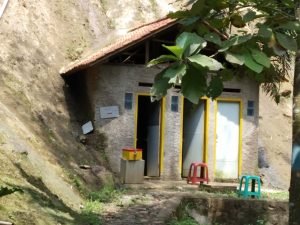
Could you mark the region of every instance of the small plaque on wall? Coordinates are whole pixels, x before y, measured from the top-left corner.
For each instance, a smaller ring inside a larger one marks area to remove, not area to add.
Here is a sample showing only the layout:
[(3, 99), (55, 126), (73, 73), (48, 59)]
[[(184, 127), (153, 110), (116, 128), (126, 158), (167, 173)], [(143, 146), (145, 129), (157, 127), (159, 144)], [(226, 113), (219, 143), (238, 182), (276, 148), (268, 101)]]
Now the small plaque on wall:
[(119, 117), (119, 107), (117, 106), (108, 106), (106, 107), (100, 107), (100, 117), (103, 119), (110, 118), (114, 118)]

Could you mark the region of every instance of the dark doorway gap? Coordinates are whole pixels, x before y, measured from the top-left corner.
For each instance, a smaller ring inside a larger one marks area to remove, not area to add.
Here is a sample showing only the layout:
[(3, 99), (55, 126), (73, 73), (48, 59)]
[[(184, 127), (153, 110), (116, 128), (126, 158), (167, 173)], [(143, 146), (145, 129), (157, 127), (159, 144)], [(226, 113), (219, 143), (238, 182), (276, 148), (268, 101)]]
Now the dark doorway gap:
[(229, 88), (224, 88), (223, 91), (224, 92), (238, 93), (242, 92), (241, 91), (241, 89)]
[[(137, 135), (136, 139), (137, 139), (136, 147), (143, 149), (143, 158), (145, 161), (145, 165), (144, 176), (159, 176), (159, 169), (160, 137), (160, 117), (161, 101), (151, 102), (150, 96), (143, 96), (139, 95), (138, 98), (138, 105), (137, 128)], [(157, 127), (157, 138), (153, 136), (153, 127)], [(157, 143), (156, 148), (153, 148), (153, 143)], [(153, 149), (149, 149), (150, 146)]]

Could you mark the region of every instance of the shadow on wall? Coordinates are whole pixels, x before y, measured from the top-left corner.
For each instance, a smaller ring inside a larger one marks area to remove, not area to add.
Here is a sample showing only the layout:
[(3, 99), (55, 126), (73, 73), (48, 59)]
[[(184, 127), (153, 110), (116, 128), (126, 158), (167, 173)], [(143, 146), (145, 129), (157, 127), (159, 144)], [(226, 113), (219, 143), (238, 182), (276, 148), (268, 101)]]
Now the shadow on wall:
[(77, 73), (72, 75), (65, 78), (64, 77), (65, 82), (64, 91), (65, 96), (68, 109), (71, 114), (71, 117), (81, 124), (85, 124), (84, 123), (89, 121), (93, 121), (94, 115), (93, 108), (91, 102), (91, 101), (88, 96), (88, 92), (86, 82), (85, 76), (86, 76), (83, 71), (82, 73)]

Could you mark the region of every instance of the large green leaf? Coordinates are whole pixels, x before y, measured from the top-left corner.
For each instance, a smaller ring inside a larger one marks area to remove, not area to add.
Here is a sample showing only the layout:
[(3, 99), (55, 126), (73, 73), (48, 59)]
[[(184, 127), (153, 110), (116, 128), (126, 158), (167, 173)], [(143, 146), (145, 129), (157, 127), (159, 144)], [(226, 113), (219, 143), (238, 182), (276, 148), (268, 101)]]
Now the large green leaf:
[(197, 104), (199, 100), (202, 96), (205, 96), (207, 90), (206, 75), (207, 70), (199, 70), (192, 66), (189, 66), (186, 74), (182, 79), (182, 86), (181, 91), (185, 98), (186, 98), (190, 101), (195, 104)]
[(168, 46), (163, 44), (162, 46), (167, 49), (175, 55), (178, 59), (182, 59), (182, 55), (184, 51), (183, 50), (181, 47), (177, 46)]
[(221, 40), (220, 36), (218, 34), (214, 33), (206, 33), (208, 34), (204, 35), (204, 39), (217, 45), (221, 46), (222, 41)]
[(190, 11), (190, 15), (194, 16), (198, 16), (198, 15), (202, 17), (202, 18), (206, 16), (209, 12), (209, 11), (206, 5), (205, 0), (197, 0), (192, 6), (192, 7)]
[(212, 78), (209, 84), (207, 92), (207, 97), (212, 97), (210, 98), (214, 99), (222, 94), (223, 90), (223, 83), (221, 79), (219, 78), (221, 77), (216, 76), (212, 76)]
[(245, 51), (244, 56), (245, 61), (245, 65), (250, 69), (257, 73), (261, 73), (263, 70), (263, 66), (255, 61), (250, 53), (251, 52)]
[(234, 37), (229, 38), (231, 39), (225, 40), (223, 43), (222, 41), (221, 48), (217, 51), (222, 52), (226, 51), (235, 44), (238, 38), (238, 36), (234, 36)]
[(282, 33), (276, 32), (275, 34), (278, 41), (281, 46), (288, 50), (293, 51), (297, 51), (297, 41), (292, 37), (288, 35)]
[(265, 38), (270, 38), (272, 36), (273, 32), (271, 28), (265, 25), (259, 25), (258, 28), (259, 26), (258, 36)]
[(208, 33), (210, 32), (209, 28), (205, 25), (201, 23), (197, 25), (196, 28), (196, 33), (201, 36), (203, 36)]
[(188, 59), (190, 62), (198, 64), (199, 66), (208, 68), (211, 71), (217, 71), (221, 69), (223, 69), (223, 65), (221, 63), (214, 59), (204, 55), (198, 54), (190, 57), (188, 57)]
[(168, 68), (164, 71), (163, 78), (169, 78), (169, 79), (174, 77), (178, 75), (184, 76), (183, 75), (185, 74), (186, 70), (186, 65), (182, 63), (183, 64), (179, 64), (173, 65)]
[(147, 67), (149, 67), (162, 63), (176, 61), (179, 59), (173, 55), (162, 55), (157, 58), (150, 61), (147, 65)]
[(184, 18), (180, 20), (179, 19), (179, 23), (185, 26), (188, 26), (193, 24), (197, 21), (198, 21), (200, 17), (199, 16), (196, 16), (192, 17)]
[(257, 49), (251, 48), (250, 50), (253, 58), (256, 62), (268, 68), (269, 68), (271, 64), (270, 59), (265, 53)]
[(237, 36), (237, 41), (233, 44), (235, 45), (239, 45), (248, 41), (254, 36), (250, 34), (245, 34), (247, 35)]
[(168, 17), (173, 18), (178, 18), (180, 19), (185, 18), (189, 18), (194, 16), (198, 16), (205, 17), (210, 11), (206, 5), (205, 2), (205, 0), (197, 0), (192, 6), (190, 10), (180, 11), (173, 12), (168, 14)]
[(279, 56), (283, 56), (287, 54), (287, 50), (285, 49), (280, 45), (276, 43), (272, 46), (272, 48), (275, 54)]
[(288, 22), (283, 24), (278, 27), (278, 28), (287, 30), (291, 30), (300, 31), (300, 22), (298, 21), (290, 21)]
[(230, 47), (238, 45), (246, 42), (250, 40), (253, 36), (249, 34), (241, 36), (236, 35), (227, 40), (223, 42), (222, 41), (221, 49), (217, 50), (220, 52), (223, 52), (228, 50)]
[(195, 33), (184, 32), (179, 36), (177, 37), (176, 42), (176, 46), (182, 48), (186, 56), (189, 56), (193, 54), (197, 54), (200, 50), (206, 47), (207, 43), (205, 40)]
[(154, 83), (150, 91), (152, 100), (158, 100), (160, 99), (167, 94), (167, 90), (173, 85), (169, 83), (169, 78), (164, 78), (163, 76), (165, 72), (168, 69), (166, 69), (164, 70), (158, 74), (157, 74), (155, 78)]
[(229, 52), (227, 52), (225, 58), (227, 61), (234, 64), (243, 65), (245, 61), (244, 56), (242, 54), (238, 54)]
[(257, 15), (255, 11), (251, 10), (249, 10), (243, 17), (243, 21), (246, 23), (251, 21), (255, 19), (256, 19), (256, 15)]
[(163, 78), (167, 78), (169, 79), (169, 83), (175, 84), (178, 83), (185, 74), (187, 68), (185, 64), (181, 64), (179, 65), (174, 65), (170, 67), (166, 70), (165, 71), (163, 75)]

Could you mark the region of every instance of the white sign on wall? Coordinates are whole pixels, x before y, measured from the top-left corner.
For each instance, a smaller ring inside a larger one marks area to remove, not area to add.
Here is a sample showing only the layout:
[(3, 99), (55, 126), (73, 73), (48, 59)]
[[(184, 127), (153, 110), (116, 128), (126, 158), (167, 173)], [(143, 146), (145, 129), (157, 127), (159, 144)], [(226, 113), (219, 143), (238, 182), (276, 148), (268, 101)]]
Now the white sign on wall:
[(88, 122), (82, 126), (82, 128), (83, 134), (87, 134), (91, 132), (92, 130), (93, 132), (93, 126), (91, 121)]
[(114, 118), (119, 117), (119, 107), (117, 106), (109, 106), (107, 107), (100, 107), (100, 117), (103, 119), (110, 118)]

